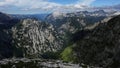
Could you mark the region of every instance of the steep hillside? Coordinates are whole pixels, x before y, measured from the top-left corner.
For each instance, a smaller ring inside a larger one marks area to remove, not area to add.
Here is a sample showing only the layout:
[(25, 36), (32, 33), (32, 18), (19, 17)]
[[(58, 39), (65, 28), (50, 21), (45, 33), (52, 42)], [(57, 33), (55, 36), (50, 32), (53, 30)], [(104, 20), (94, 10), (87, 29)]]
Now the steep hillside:
[(102, 67), (109, 68), (113, 68), (113, 67), (115, 68), (120, 67), (120, 41), (119, 42), (120, 38), (120, 34), (119, 36), (120, 30), (119, 32), (120, 26), (120, 16), (117, 16), (113, 18), (112, 19), (105, 23), (101, 23), (91, 31), (91, 32), (81, 39), (76, 41), (76, 43), (74, 43), (73, 50), (75, 54), (73, 55), (76, 56), (76, 62), (83, 63), (90, 65), (100, 66)]
[(13, 19), (8, 15), (0, 12), (0, 59), (3, 58), (8, 58), (13, 56), (13, 46), (11, 44), (12, 40), (12, 36), (10, 28), (11, 30), (12, 26), (14, 26), (14, 24), (15, 24), (20, 20), (14, 19)]

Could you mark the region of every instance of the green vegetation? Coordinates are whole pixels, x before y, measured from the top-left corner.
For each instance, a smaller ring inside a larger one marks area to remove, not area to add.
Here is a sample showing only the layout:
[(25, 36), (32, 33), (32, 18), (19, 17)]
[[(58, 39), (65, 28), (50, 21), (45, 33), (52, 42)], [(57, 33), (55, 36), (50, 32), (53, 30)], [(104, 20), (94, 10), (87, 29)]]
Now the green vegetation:
[(75, 58), (73, 55), (73, 53), (72, 46), (67, 46), (69, 47), (66, 47), (62, 53), (59, 55), (61, 55), (61, 59), (64, 61), (69, 62), (73, 62)]

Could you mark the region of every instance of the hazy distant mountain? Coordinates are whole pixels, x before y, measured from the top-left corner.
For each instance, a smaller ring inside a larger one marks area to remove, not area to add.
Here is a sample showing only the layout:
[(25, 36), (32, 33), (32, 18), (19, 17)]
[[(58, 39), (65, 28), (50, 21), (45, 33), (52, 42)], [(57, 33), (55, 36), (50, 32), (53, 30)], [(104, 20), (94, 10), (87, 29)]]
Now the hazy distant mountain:
[(11, 14), (10, 13), (11, 17), (18, 19), (25, 19), (29, 18), (41, 20), (44, 20), (48, 14)]
[(65, 24), (67, 19), (74, 17), (72, 18), (76, 17), (76, 21), (78, 18), (80, 22), (82, 19), (84, 22), (82, 23), (87, 24), (91, 24), (92, 22), (92, 24), (100, 21), (105, 18), (110, 16), (114, 16), (115, 12), (116, 14), (116, 16), (118, 12), (114, 11), (114, 12), (110, 11), (112, 12), (107, 12), (103, 10), (100, 10), (96, 11), (87, 12), (89, 11), (83, 11), (71, 13), (67, 13), (57, 12), (53, 12), (53, 13), (48, 15), (46, 18), (47, 22), (51, 23), (56, 26), (59, 27), (63, 24)]

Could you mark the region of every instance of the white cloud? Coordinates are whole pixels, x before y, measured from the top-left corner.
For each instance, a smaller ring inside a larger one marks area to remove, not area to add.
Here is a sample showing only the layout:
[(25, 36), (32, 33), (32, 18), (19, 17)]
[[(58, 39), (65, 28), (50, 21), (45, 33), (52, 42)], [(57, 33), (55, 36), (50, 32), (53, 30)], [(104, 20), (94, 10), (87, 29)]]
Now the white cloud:
[(87, 5), (89, 5), (95, 1), (96, 0), (83, 0), (81, 1), (83, 2), (79, 2), (82, 0), (80, 0), (78, 2), (78, 4)]
[(37, 9), (42, 10), (50, 10), (51, 11), (60, 10), (64, 9), (62, 10), (68, 10), (81, 9), (88, 6), (96, 0), (79, 0), (74, 4), (70, 4), (64, 5), (59, 3), (51, 2), (47, 1), (49, 0), (2, 0), (4, 1), (0, 1), (0, 5), (1, 7), (4, 6), (11, 6), (21, 8), (21, 10), (35, 10), (35, 9), (39, 10)]

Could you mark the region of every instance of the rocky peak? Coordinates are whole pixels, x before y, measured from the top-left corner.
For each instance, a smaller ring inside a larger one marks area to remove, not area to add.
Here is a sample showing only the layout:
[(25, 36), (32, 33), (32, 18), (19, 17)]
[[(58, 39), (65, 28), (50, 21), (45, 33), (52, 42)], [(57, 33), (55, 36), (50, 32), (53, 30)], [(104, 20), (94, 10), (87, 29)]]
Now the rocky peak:
[(37, 55), (47, 52), (55, 52), (61, 49), (63, 44), (59, 37), (57, 33), (51, 24), (45, 23), (43, 23), (40, 21), (35, 20), (31, 19), (26, 19), (24, 20), (19, 23), (14, 27), (12, 28), (13, 34), (13, 40), (14, 38), (13, 43), (14, 45), (18, 47), (16, 48), (20, 48), (24, 49), (22, 51), (24, 54), (24, 56), (28, 56), (27, 57), (31, 55), (33, 56), (34, 54)]

